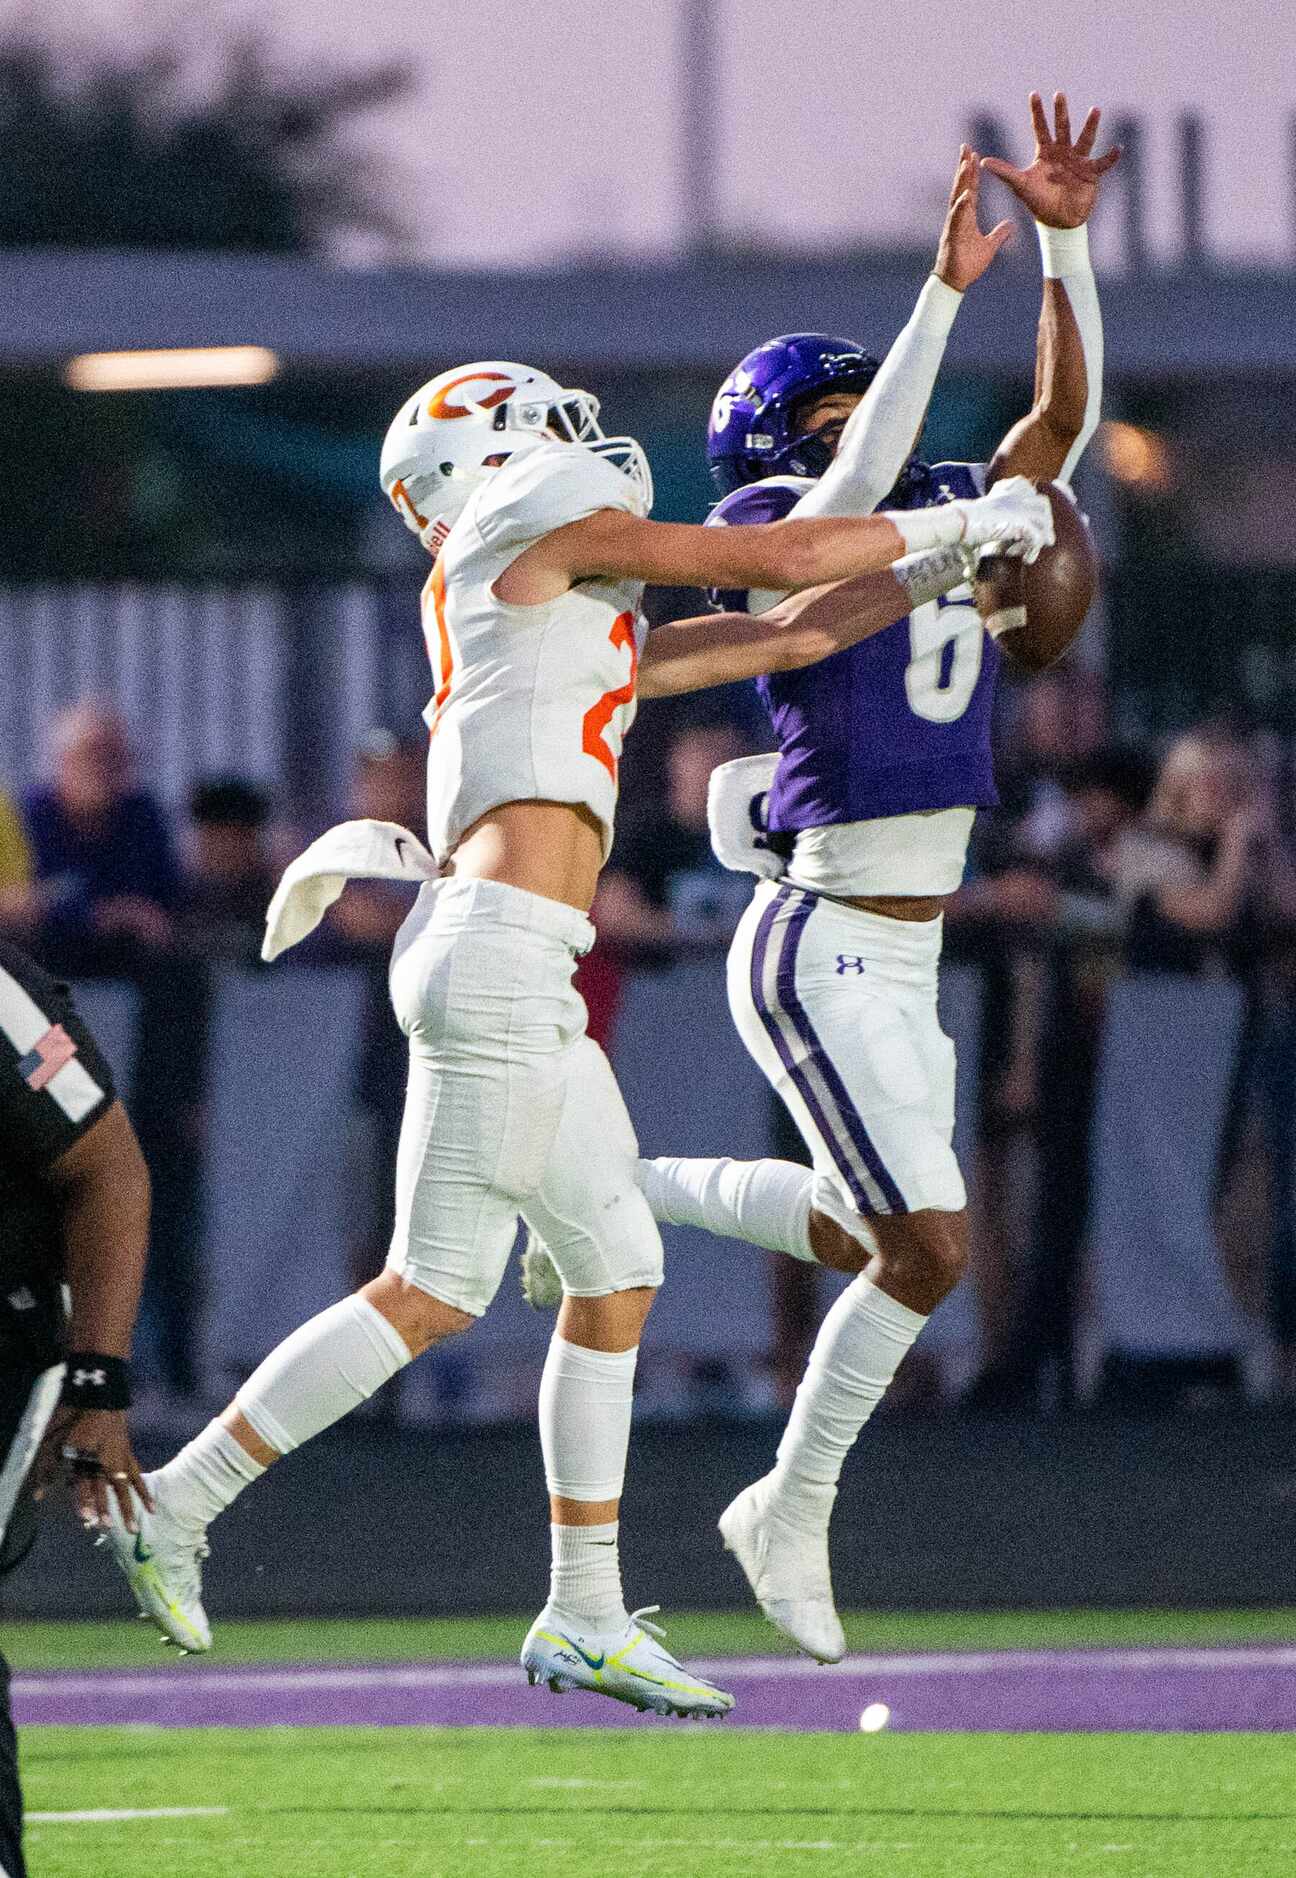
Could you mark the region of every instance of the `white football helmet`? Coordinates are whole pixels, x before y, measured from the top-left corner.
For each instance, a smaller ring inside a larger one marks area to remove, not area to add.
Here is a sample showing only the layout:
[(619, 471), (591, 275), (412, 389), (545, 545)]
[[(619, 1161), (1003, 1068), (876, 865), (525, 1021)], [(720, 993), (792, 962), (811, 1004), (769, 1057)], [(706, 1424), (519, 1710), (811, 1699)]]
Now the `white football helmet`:
[(481, 361), (447, 371), (421, 387), (402, 407), (388, 429), (380, 459), (380, 483), (407, 525), (434, 556), (477, 483), (512, 454), (555, 439), (584, 445), (628, 475), (638, 494), (642, 515), (652, 507), (652, 477), (642, 447), (632, 437), (606, 437), (598, 424), (599, 401), (588, 392), (564, 388), (541, 370), (512, 361)]

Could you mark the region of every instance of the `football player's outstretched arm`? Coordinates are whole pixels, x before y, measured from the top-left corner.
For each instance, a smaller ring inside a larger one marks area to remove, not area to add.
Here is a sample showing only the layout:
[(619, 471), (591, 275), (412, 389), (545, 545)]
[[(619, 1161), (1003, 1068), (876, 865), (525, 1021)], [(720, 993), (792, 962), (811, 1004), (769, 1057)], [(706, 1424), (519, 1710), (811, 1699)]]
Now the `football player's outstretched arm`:
[(650, 633), (639, 665), (638, 692), (641, 699), (670, 696), (811, 665), (877, 633), (967, 576), (962, 551), (949, 547), (913, 557), (882, 572), (867, 574), (830, 586), (805, 589), (758, 616), (742, 613), (720, 613), (671, 623)]
[(732, 528), (650, 522), (620, 509), (602, 509), (553, 531), (522, 552), (496, 580), (493, 592), (507, 605), (545, 604), (582, 579), (606, 577), (725, 590), (759, 588), (790, 592), (882, 570), (904, 556), (937, 548), (1002, 542), (1031, 556), (1053, 540), (1048, 501), (1020, 482), (985, 497), (906, 512), (885, 512), (869, 517), (796, 519)]
[(1012, 222), (1003, 221), (984, 234), (977, 221), (981, 158), (968, 145), (962, 145), (933, 272), (924, 285), (911, 318), (892, 345), (869, 389), (844, 426), (834, 458), (822, 477), (799, 499), (792, 513), (799, 516), (868, 515), (890, 492), (915, 446), (936, 381), (950, 331), (965, 292), (985, 272), (1012, 234)]
[(1010, 474), (1048, 480), (1070, 478), (1099, 420), (1103, 367), (1103, 335), (1095, 280), (1089, 258), (1087, 226), (1102, 178), (1119, 160), (1118, 148), (1093, 158), (1100, 117), (1098, 108), (1091, 110), (1073, 143), (1065, 95), (1055, 94), (1055, 128), (1051, 131), (1038, 93), (1029, 98), (1037, 149), (1031, 166), (1021, 170), (999, 159), (982, 158), (982, 167), (1002, 179), (1034, 216), (1040, 240), (1045, 277), (1037, 347), (1035, 387), (1031, 411), (1006, 434), (990, 465), (989, 482)]

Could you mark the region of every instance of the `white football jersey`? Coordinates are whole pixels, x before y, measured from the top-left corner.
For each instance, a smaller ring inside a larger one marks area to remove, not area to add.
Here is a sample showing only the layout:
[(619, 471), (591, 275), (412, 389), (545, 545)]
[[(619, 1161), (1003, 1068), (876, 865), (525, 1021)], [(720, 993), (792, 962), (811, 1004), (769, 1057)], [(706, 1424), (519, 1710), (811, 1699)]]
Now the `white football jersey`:
[(436, 687), (424, 715), (429, 727), (428, 826), (431, 850), (442, 864), (469, 826), (490, 810), (510, 801), (543, 800), (585, 805), (602, 824), (605, 859), (612, 844), (622, 742), (635, 712), (637, 665), (646, 629), (640, 613), (641, 582), (590, 579), (549, 603), (533, 606), (506, 605), (492, 591), (498, 578), (526, 548), (556, 529), (606, 507), (640, 513), (637, 491), (625, 473), (580, 445), (552, 442), (519, 452), (481, 483), (449, 532), (423, 594), (423, 624)]

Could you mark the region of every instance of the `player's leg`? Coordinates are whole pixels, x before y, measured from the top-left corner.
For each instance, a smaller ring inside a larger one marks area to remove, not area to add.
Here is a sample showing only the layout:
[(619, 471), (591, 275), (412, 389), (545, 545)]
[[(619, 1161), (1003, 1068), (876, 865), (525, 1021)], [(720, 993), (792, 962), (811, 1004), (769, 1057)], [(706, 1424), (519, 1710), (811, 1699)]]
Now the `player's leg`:
[(966, 1261), (965, 1193), (952, 1148), (955, 1057), (934, 1009), (940, 929), (904, 927), (787, 890), (768, 892), (747, 935), (747, 954), (731, 958), (730, 993), (736, 1021), (747, 1046), (788, 1105), (821, 1168), (831, 1164), (839, 1184), (816, 1189), (816, 1197), (847, 1243), (854, 1238), (870, 1248), (864, 1268), (832, 1306), (820, 1330), (771, 1474), (741, 1495), (722, 1518), (722, 1532), (742, 1563), (768, 1615), (813, 1654), (833, 1658), (845, 1648), (832, 1601), (827, 1561), (828, 1525), (842, 1463), (935, 1305), (956, 1284)]
[(638, 1144), (608, 1061), (597, 1045), (583, 1036), (571, 1048), (565, 1107), (542, 1183), (524, 1210), (529, 1223), (546, 1239), (566, 1289), (540, 1386), (539, 1423), (551, 1512), (552, 1569), (549, 1600), (524, 1643), (522, 1660), (530, 1678), (556, 1689), (589, 1688), (658, 1712), (722, 1715), (733, 1700), (679, 1664), (659, 1643), (653, 1627), (626, 1613), (619, 1565), (619, 1517), (631, 1423), (633, 1387), (640, 1335), (662, 1275), (660, 1235), (634, 1179)]
[[(417, 1355), (445, 1337), (469, 1328), (489, 1301), (505, 1266), (515, 1230), (515, 1212), (501, 1200), (492, 1206), (479, 1178), (445, 1178), (451, 1147), (467, 1145), (447, 1116), (456, 1106), (455, 1076), (423, 1053), (415, 1039), (397, 1172), (397, 1224), (389, 1268), (375, 1280), (303, 1324), (271, 1352), (238, 1391), (232, 1403), (147, 1482), (155, 1510), (139, 1509), (140, 1544), (115, 1521), (108, 1538), (141, 1606), (174, 1642), (191, 1651), (210, 1648), (210, 1629), (202, 1607), (200, 1574), (209, 1524), (273, 1464), (355, 1409)], [(421, 1265), (417, 1248), (435, 1218), (438, 1228), (463, 1234), (460, 1247), (474, 1255), (476, 1286), (465, 1292), (462, 1251), (433, 1271)]]
[[(844, 1213), (836, 1197), (840, 1178), (830, 1150), (788, 1077), (752, 995), (753, 961), (779, 890), (772, 882), (759, 886), (736, 932), (729, 955), (730, 1002), (741, 1036), (763, 1071), (779, 1087), (815, 1157), (815, 1168), (772, 1158), (745, 1161), (730, 1158), (660, 1157), (638, 1162), (638, 1181), (658, 1223), (692, 1226), (839, 1271), (862, 1271), (875, 1250), (857, 1214)], [(554, 1281), (538, 1266), (523, 1282), (530, 1302), (552, 1302)]]
[[(730, 1001), (741, 1036), (762, 1069), (782, 1095), (815, 1156), (815, 1168), (772, 1158), (745, 1161), (731, 1158), (665, 1157), (637, 1161), (637, 1180), (658, 1223), (692, 1226), (838, 1271), (854, 1273), (864, 1269), (876, 1250), (865, 1223), (849, 1205), (844, 1210), (838, 1196), (840, 1178), (829, 1149), (784, 1070), (750, 994), (751, 963), (765, 913), (778, 891), (771, 883), (758, 889), (735, 935), (729, 957)], [(561, 1296), (561, 1283), (547, 1249), (533, 1234), (522, 1256), (522, 1287), (525, 1299), (537, 1309), (554, 1309)]]
[[(495, 1295), (515, 1233), (517, 1201), (499, 1186), (539, 1175), (562, 1107), (556, 1077), (540, 1073), (511, 1045), (516, 1007), (526, 993), (525, 957), (505, 939), (452, 926), (446, 933), (428, 930), (399, 956), (392, 976), (398, 1014), (410, 1039), (410, 1070), (397, 1159), (395, 1224), (387, 1268), (378, 1278), (293, 1331), (253, 1373), (229, 1407), (148, 1481), (156, 1508), (140, 1510), (138, 1543), (117, 1519), (107, 1535), (143, 1609), (184, 1649), (210, 1648), (210, 1632), (201, 1602), (200, 1571), (209, 1523), (272, 1464), (348, 1413), (430, 1345), (470, 1327)], [(485, 993), (473, 998), (454, 959), (458, 949), (472, 949), (471, 976), (492, 975)], [(466, 1016), (475, 1026), (470, 1039), (461, 1034)]]

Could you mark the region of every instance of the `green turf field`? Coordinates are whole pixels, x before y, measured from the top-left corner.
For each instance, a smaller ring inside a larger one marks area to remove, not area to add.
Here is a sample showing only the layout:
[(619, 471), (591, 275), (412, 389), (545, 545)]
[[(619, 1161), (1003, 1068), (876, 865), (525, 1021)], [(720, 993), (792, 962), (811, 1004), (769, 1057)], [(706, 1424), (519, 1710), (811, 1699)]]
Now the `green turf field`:
[[(941, 1735), (745, 1734), (712, 1725), (640, 1732), (567, 1730), (28, 1728), (22, 1741), (28, 1805), (33, 1814), (164, 1807), (219, 1809), (207, 1817), (39, 1821), (29, 1827), (30, 1878), (396, 1878), (705, 1877), (794, 1878), (810, 1873), (939, 1878), (1288, 1878), (1296, 1869), (1296, 1779), (1291, 1735)], [(870, 1651), (1296, 1640), (1296, 1610), (1270, 1612), (940, 1615), (866, 1614), (846, 1620), (853, 1649)], [(224, 1623), (217, 1644), (225, 1663), (511, 1657), (526, 1621)], [(159, 1653), (149, 1628), (126, 1623), (4, 1626), (4, 1649), (22, 1669), (151, 1665)], [(669, 1639), (687, 1654), (770, 1654), (777, 1640), (756, 1615), (674, 1616)]]
[(371, 1878), (548, 1878), (549, 1873), (624, 1878), (884, 1873), (906, 1878), (1287, 1878), (1296, 1867), (1296, 1801), (1289, 1736), (744, 1736), (699, 1728), (648, 1737), (626, 1733), (396, 1730), (174, 1731), (40, 1729), (28, 1732), (24, 1759), (30, 1808), (40, 1810), (168, 1806), (227, 1807), (217, 1818), (32, 1825), (29, 1843), (32, 1878)]

